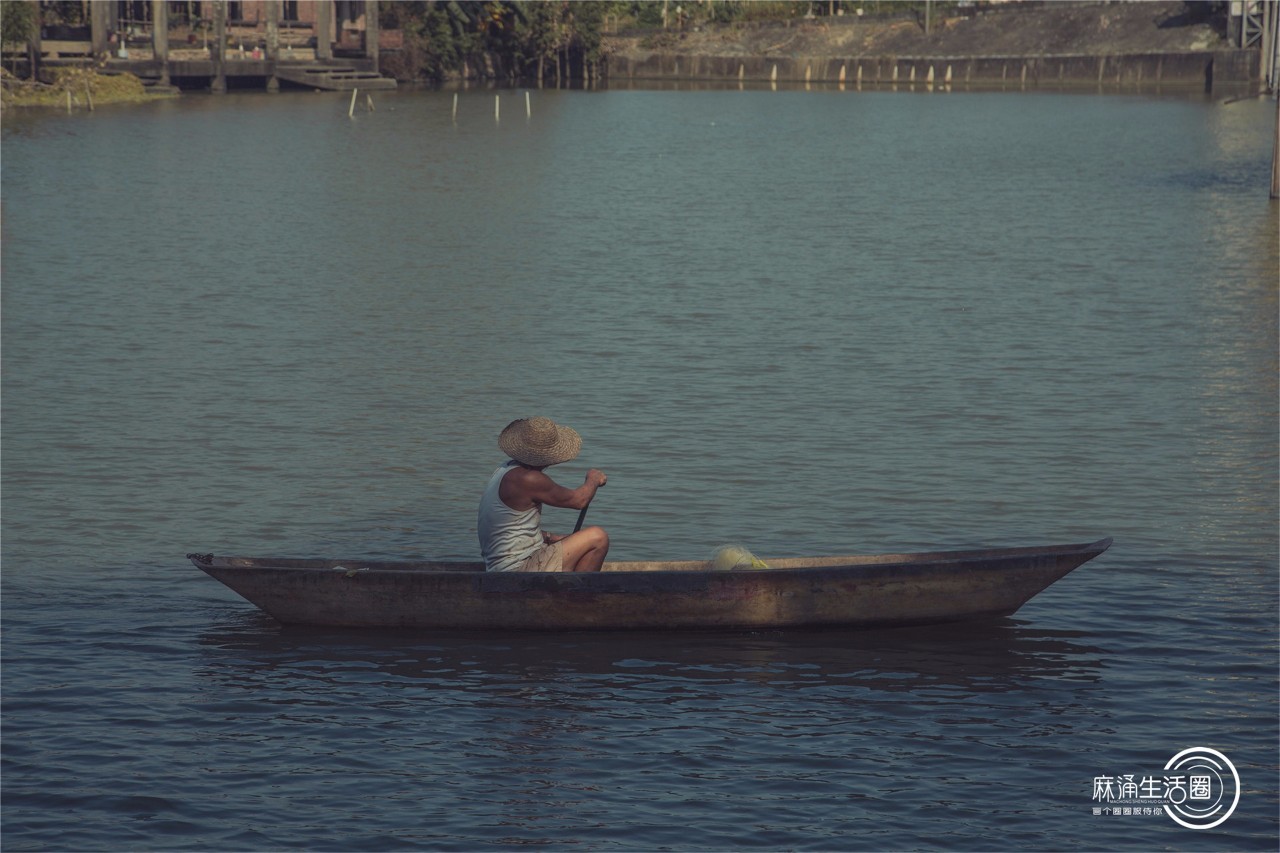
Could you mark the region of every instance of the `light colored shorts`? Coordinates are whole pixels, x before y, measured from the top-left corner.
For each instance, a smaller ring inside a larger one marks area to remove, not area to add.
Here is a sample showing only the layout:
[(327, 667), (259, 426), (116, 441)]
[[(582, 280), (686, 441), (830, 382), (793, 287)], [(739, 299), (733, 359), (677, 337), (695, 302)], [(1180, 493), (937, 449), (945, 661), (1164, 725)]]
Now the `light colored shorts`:
[(513, 571), (528, 572), (563, 572), (563, 541), (545, 545), (527, 559)]

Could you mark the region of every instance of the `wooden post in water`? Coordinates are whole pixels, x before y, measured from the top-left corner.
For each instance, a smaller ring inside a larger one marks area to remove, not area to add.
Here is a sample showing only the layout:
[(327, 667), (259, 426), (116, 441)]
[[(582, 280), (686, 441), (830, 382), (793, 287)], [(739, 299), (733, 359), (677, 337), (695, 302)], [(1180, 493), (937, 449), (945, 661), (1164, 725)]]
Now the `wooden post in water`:
[(352, 90), (352, 95), (349, 108), (349, 118), (353, 116), (358, 90), (358, 88)]
[(454, 123), (456, 123), (458, 107), (458, 95), (456, 92), (453, 94), (452, 107), (452, 119)]
[(526, 118), (531, 118), (531, 101), (530, 94), (527, 90), (525, 93), (526, 113)]
[(495, 95), (495, 100), (494, 117), (496, 122), (500, 120), (500, 96)]

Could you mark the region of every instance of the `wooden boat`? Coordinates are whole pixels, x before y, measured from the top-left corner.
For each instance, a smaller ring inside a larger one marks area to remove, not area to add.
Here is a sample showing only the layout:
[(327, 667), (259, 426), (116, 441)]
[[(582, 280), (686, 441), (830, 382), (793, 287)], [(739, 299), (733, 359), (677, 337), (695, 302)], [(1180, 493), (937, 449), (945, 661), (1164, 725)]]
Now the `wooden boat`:
[(549, 630), (839, 627), (857, 629), (942, 623), (1011, 615), (1033, 596), (1111, 546), (1110, 538), (1089, 544), (891, 555), (768, 559), (768, 569), (713, 570), (710, 562), (608, 562), (600, 573), (491, 573), (478, 562), (397, 562), (357, 560), (228, 557), (188, 554), (193, 564), (284, 624), (376, 628)]

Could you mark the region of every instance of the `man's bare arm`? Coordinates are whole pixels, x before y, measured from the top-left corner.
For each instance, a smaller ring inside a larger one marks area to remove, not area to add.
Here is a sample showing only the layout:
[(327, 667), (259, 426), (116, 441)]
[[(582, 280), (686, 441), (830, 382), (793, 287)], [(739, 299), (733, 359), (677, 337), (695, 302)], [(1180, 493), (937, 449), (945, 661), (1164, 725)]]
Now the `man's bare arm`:
[(575, 489), (569, 489), (556, 483), (543, 472), (518, 467), (505, 477), (500, 488), (500, 495), (503, 501), (516, 510), (528, 509), (536, 502), (559, 508), (583, 509), (590, 503), (598, 489), (607, 483), (607, 478), (600, 470), (592, 469), (587, 472), (583, 485)]

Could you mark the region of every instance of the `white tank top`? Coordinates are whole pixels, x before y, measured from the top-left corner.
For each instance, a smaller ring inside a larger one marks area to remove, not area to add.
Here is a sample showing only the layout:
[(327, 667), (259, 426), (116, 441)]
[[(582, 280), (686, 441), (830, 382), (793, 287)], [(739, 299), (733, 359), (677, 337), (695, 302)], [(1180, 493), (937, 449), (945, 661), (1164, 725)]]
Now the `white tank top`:
[(514, 571), (529, 557), (538, 551), (543, 545), (540, 522), (541, 507), (537, 504), (525, 511), (514, 510), (501, 500), (500, 485), (505, 474), (520, 463), (509, 461), (495, 470), (481, 498), (477, 524), (478, 536), (487, 571)]

